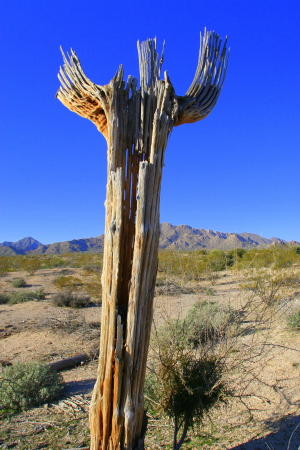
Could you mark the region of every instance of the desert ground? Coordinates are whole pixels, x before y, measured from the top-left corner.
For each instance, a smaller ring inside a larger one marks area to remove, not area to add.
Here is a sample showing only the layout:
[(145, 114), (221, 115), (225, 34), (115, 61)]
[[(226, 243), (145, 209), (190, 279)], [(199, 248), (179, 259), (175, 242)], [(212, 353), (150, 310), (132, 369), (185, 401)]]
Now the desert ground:
[[(12, 292), (11, 280), (22, 276), (27, 282), (26, 290), (34, 290), (42, 286), (46, 294), (45, 300), (8, 305), (0, 305), (0, 338), (1, 358), (2, 364), (32, 361), (50, 363), (82, 353), (90, 355), (88, 361), (76, 367), (62, 372), (65, 388), (63, 396), (59, 401), (0, 419), (0, 449), (14, 448), (18, 450), (87, 448), (88, 444), (88, 407), (97, 370), (97, 356), (100, 331), (101, 307), (100, 303), (92, 303), (88, 308), (75, 309), (53, 306), (51, 299), (57, 291), (52, 281), (62, 272), (60, 268), (39, 270), (33, 275), (23, 272), (10, 272), (0, 278), (1, 292)], [(251, 380), (243, 389), (243, 395), (232, 398), (226, 406), (212, 412), (209, 418), (205, 419), (201, 427), (191, 430), (182, 448), (188, 449), (283, 450), (295, 450), (300, 448), (300, 389), (299, 385), (300, 365), (300, 333), (286, 329), (286, 316), (300, 301), (299, 294), (296, 289), (289, 301), (283, 301), (264, 324), (260, 331), (248, 333), (249, 351), (257, 346), (264, 349), (256, 358), (249, 359), (247, 380)], [(203, 280), (187, 289), (170, 283), (157, 290), (154, 309), (154, 319), (156, 326), (171, 317), (176, 318), (184, 317), (186, 313), (197, 300), (206, 300), (229, 304), (235, 307), (245, 301), (245, 292), (240, 288), (241, 274), (233, 271), (226, 271), (216, 280)], [(172, 426), (165, 416), (158, 414), (150, 415), (145, 448), (152, 449), (169, 449), (172, 441)], [(71, 276), (82, 277), (81, 268), (68, 269)], [(233, 382), (238, 386), (240, 374), (236, 374)]]

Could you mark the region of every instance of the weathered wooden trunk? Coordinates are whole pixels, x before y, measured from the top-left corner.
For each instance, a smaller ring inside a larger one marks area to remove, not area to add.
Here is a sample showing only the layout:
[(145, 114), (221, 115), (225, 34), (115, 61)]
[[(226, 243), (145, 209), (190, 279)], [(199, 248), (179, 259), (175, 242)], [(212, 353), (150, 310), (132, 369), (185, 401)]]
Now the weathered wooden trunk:
[[(117, 449), (137, 447), (141, 434), (144, 412), (143, 391), (148, 345), (151, 327), (154, 291), (157, 266), (157, 253), (159, 238), (159, 200), (164, 154), (169, 134), (172, 128), (171, 109), (172, 104), (170, 100), (173, 90), (167, 79), (163, 81), (159, 80), (158, 61), (153, 61), (153, 70), (141, 90), (137, 90), (136, 81), (132, 78), (126, 85), (122, 80), (122, 69), (118, 72), (112, 83), (113, 96), (108, 115), (108, 176), (106, 200), (106, 215), (104, 261), (102, 277), (103, 293), (102, 331), (100, 343), (100, 354), (99, 369), (90, 410), (90, 424), (92, 432), (91, 449), (107, 448)], [(147, 43), (141, 50), (147, 51)]]
[(106, 213), (104, 259), (102, 278), (103, 291), (99, 367), (90, 410), (91, 450), (124, 449), (142, 449), (145, 429), (145, 419), (143, 391), (153, 309), (153, 300), (157, 268), (158, 248), (160, 230), (159, 214), (161, 181), (165, 150), (170, 132), (174, 126), (199, 120), (207, 116), (216, 102), (224, 80), (226, 69), (226, 46), (220, 51), (221, 43), (216, 33), (205, 33), (202, 39), (198, 66), (193, 83), (185, 96), (177, 97), (166, 72), (163, 80), (159, 79), (163, 58), (156, 53), (156, 40), (148, 40), (138, 45), (141, 85), (137, 87), (137, 79), (129, 77), (126, 84), (123, 80), (123, 70), (121, 66), (116, 75), (107, 86), (98, 86), (87, 79), (74, 52), (70, 55), (70, 62), (64, 57), (64, 66), (59, 77), (62, 85), (57, 95), (60, 101), (71, 110), (93, 121), (107, 141), (108, 176), (106, 198)]

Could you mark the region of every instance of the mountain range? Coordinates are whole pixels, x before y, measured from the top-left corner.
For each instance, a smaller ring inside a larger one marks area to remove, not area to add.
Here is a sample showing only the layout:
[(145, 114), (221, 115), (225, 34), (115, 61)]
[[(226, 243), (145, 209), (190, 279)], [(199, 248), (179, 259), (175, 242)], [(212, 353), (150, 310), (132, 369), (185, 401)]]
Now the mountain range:
[[(300, 246), (300, 242), (294, 241), (288, 242), (275, 237), (268, 239), (252, 233), (229, 233), (193, 228), (187, 225), (181, 225), (175, 226), (166, 222), (161, 224), (160, 249), (187, 250), (214, 249), (215, 248), (226, 250), (236, 248), (257, 248), (268, 247), (271, 245), (282, 245), (287, 244)], [(77, 239), (45, 245), (36, 240), (31, 237), (27, 237), (15, 242), (4, 242), (0, 244), (0, 255), (35, 254), (56, 254), (76, 252), (103, 252), (104, 246), (104, 234), (94, 238), (89, 238)]]

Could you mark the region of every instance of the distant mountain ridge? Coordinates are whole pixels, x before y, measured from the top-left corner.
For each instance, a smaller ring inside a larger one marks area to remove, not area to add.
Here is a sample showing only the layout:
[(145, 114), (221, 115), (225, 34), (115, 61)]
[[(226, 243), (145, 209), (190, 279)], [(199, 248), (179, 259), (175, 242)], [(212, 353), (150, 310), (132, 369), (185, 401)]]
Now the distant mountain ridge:
[(268, 239), (252, 233), (230, 233), (201, 229), (196, 229), (186, 225), (181, 225), (175, 226), (166, 222), (161, 225), (160, 248), (165, 248), (181, 250), (213, 249), (218, 248), (224, 250), (243, 247), (244, 248), (267, 247), (275, 243), (282, 244), (287, 244), (287, 242), (281, 239), (275, 237)]
[(36, 240), (31, 237), (27, 237), (15, 242), (10, 242), (6, 241), (0, 244), (0, 254), (2, 255), (25, 254), (30, 251), (35, 251), (38, 247), (42, 245), (39, 241)]
[[(200, 229), (193, 228), (187, 225), (181, 225), (175, 226), (166, 222), (161, 224), (161, 231), (159, 247), (161, 248), (179, 250), (190, 250), (211, 249), (218, 248), (224, 250), (236, 248), (252, 248), (267, 247), (271, 245), (282, 245), (287, 244), (300, 246), (300, 242), (294, 241), (288, 242), (276, 237), (268, 239), (252, 233), (229, 233), (210, 230)], [(103, 252), (104, 248), (104, 235), (98, 236), (100, 237), (77, 239), (45, 245), (36, 240), (31, 237), (24, 238), (16, 242), (3, 242), (0, 246), (0, 255), (35, 254), (56, 254), (76, 252)]]

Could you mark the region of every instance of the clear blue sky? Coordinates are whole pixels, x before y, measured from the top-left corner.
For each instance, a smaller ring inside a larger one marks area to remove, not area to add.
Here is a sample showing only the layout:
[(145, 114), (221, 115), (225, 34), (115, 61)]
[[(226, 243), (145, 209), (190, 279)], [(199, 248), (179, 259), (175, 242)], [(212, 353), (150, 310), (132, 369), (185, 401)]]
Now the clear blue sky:
[(200, 31), (205, 27), (229, 38), (231, 53), (225, 85), (215, 109), (208, 118), (200, 122), (175, 128), (171, 136), (166, 155), (161, 202), (161, 221), (227, 232), (253, 232), (269, 238), (274, 236), (289, 240), (300, 240), (300, 31), (300, 2), (296, 0), (231, 0), (210, 2), (199, 0), (106, 1), (98, 0), (0, 0), (1, 85), (0, 118), (1, 174), (0, 180), (1, 198), (0, 241), (15, 241), (30, 235), (45, 244), (77, 238), (96, 236), (104, 232), (104, 208), (106, 177), (106, 142), (93, 124), (66, 109), (55, 97), (59, 82), (56, 75), (62, 62), (59, 46), (75, 50), (88, 77), (97, 84), (108, 84), (120, 64), (124, 65), (125, 75), (138, 76), (136, 41), (157, 36), (159, 46), (166, 40), (164, 68), (168, 73), (178, 95), (183, 95), (192, 81), (197, 63)]

